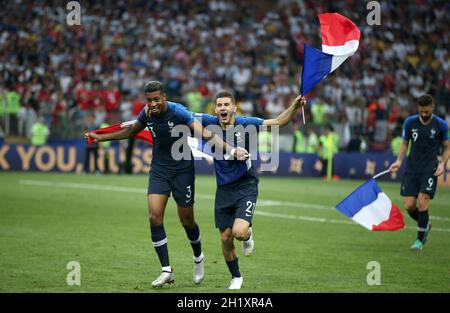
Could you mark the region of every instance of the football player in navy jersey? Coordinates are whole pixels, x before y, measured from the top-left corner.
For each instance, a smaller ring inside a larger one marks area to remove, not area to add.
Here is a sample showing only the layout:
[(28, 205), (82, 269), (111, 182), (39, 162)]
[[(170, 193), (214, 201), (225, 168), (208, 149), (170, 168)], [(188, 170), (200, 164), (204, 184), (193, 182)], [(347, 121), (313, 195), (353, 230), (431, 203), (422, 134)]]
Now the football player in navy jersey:
[[(433, 114), (435, 106), (432, 96), (426, 94), (418, 98), (418, 114), (409, 117), (405, 120), (403, 128), (403, 141), (397, 159), (389, 168), (391, 171), (396, 172), (401, 167), (402, 161), (409, 144), (411, 144), (410, 154), (407, 160), (405, 172), (402, 179), (401, 188), (401, 194), (404, 198), (404, 203), (409, 215), (417, 222), (418, 228), (418, 235), (416, 240), (410, 248), (414, 250), (422, 250), (427, 238), (428, 234), (431, 229), (428, 212), (430, 200), (434, 197), (437, 185), (437, 177), (443, 174), (445, 170), (445, 166), (450, 156), (450, 144), (448, 134), (448, 124), (442, 119)], [(442, 143), (444, 151), (441, 163), (437, 157), (439, 148)]]
[[(152, 282), (152, 287), (161, 287), (166, 284), (174, 283), (174, 274), (169, 262), (167, 239), (163, 223), (164, 213), (171, 192), (176, 202), (179, 219), (185, 230), (193, 250), (194, 269), (193, 280), (195, 284), (199, 284), (204, 278), (204, 257), (201, 247), (199, 226), (195, 222), (193, 209), (195, 188), (194, 189), (195, 173), (192, 153), (187, 142), (187, 134), (180, 132), (171, 133), (177, 125), (187, 125), (191, 131), (216, 145), (226, 153), (240, 160), (246, 160), (249, 156), (248, 151), (234, 149), (209, 131), (203, 128), (200, 122), (194, 120), (193, 114), (180, 104), (167, 101), (163, 84), (157, 81), (151, 81), (145, 84), (146, 105), (139, 115), (136, 122), (131, 126), (113, 133), (103, 134), (98, 134), (91, 132), (84, 134), (87, 140), (101, 141), (118, 140), (132, 138), (147, 126), (153, 136), (153, 154), (148, 189), (148, 202), (151, 236), (152, 241), (162, 267), (162, 272), (158, 278)], [(174, 143), (182, 141), (181, 149), (188, 149), (186, 158), (180, 159), (180, 155), (186, 155), (186, 150), (173, 154), (172, 147)]]
[[(232, 277), (229, 289), (240, 289), (243, 283), (243, 278), (239, 270), (238, 259), (234, 244), (234, 238), (243, 242), (243, 253), (246, 257), (253, 251), (254, 245), (251, 224), (256, 204), (258, 193), (258, 177), (250, 159), (244, 161), (240, 160), (220, 159), (215, 157), (214, 162), (217, 185), (215, 200), (215, 224), (220, 233), (223, 255)], [(211, 125), (221, 128), (223, 140), (232, 138), (233, 142), (228, 141), (229, 144), (249, 152), (251, 140), (256, 140), (256, 132), (247, 131), (247, 127), (257, 131), (260, 126), (283, 126), (290, 122), (300, 107), (306, 104), (306, 98), (298, 96), (290, 106), (275, 119), (263, 119), (255, 117), (236, 116), (237, 108), (233, 93), (229, 91), (221, 91), (215, 97), (215, 112), (218, 116), (213, 116), (205, 114), (196, 114), (196, 118), (202, 121), (203, 126), (210, 130)], [(249, 136), (244, 138), (245, 134)]]

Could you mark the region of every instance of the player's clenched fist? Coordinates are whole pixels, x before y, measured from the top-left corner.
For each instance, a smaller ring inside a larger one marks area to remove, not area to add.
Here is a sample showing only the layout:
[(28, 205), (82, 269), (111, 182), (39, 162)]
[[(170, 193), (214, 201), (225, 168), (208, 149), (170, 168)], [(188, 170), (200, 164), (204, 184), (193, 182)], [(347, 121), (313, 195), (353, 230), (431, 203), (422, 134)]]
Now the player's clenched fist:
[(303, 96), (300, 95), (295, 98), (294, 102), (297, 108), (303, 106), (307, 105), (306, 104), (306, 98)]
[(245, 160), (249, 159), (251, 155), (248, 152), (248, 151), (240, 147), (236, 148), (238, 149), (234, 149), (234, 155), (237, 160)]
[(443, 163), (440, 163), (437, 168), (435, 172), (434, 171), (434, 176), (439, 176), (443, 174), (444, 173), (444, 169), (445, 167)]
[(390, 165), (389, 170), (392, 172), (397, 172), (401, 166), (401, 162), (398, 161), (394, 162), (394, 163)]
[(88, 132), (84, 134), (84, 137), (87, 142), (97, 142), (99, 139), (99, 135), (93, 132)]

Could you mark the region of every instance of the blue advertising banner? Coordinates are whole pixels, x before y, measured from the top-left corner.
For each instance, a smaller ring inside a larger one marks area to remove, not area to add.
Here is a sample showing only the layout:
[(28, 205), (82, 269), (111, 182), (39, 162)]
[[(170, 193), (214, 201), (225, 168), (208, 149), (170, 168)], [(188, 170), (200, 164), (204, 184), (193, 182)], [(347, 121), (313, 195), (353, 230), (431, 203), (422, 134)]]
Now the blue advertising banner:
[[(0, 171), (37, 171), (48, 172), (52, 171), (82, 173), (85, 158), (86, 144), (82, 139), (74, 141), (52, 141), (47, 145), (38, 147), (25, 144), (1, 144), (0, 149)], [(279, 158), (272, 160), (270, 154), (261, 153), (258, 160), (253, 163), (259, 174), (263, 176), (317, 177), (321, 177), (322, 163), (316, 154), (300, 154), (284, 152), (280, 152)], [(333, 175), (343, 178), (366, 179), (386, 169), (397, 158), (389, 153), (339, 153), (333, 159)], [(113, 142), (110, 148), (99, 148), (98, 166), (100, 171), (104, 171), (106, 162), (108, 162), (110, 171), (114, 173), (120, 172), (121, 166), (125, 161), (126, 140), (121, 142)], [(152, 156), (151, 146), (142, 141), (137, 141), (133, 150), (131, 162), (133, 173), (141, 173), (145, 174), (149, 172)], [(213, 162), (205, 160), (196, 160), (196, 173), (201, 174), (214, 174)], [(383, 180), (399, 181), (403, 173), (405, 162), (399, 172), (385, 175), (379, 178)], [(448, 165), (445, 174), (440, 179), (440, 185), (450, 185), (450, 170)], [(94, 159), (91, 155), (90, 166), (93, 172)], [(106, 160), (105, 154), (110, 155)]]

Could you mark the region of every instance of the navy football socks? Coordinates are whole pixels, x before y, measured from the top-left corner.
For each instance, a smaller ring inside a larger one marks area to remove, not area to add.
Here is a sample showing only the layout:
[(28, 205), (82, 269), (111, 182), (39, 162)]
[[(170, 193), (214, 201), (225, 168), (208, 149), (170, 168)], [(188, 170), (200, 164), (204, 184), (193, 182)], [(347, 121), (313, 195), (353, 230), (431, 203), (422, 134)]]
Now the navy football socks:
[(418, 239), (423, 243), (426, 230), (429, 220), (429, 216), (428, 211), (422, 211), (424, 212), (419, 211), (418, 214)]
[(194, 256), (198, 258), (201, 254), (202, 251), (201, 246), (201, 242), (200, 231), (198, 225), (195, 223), (193, 228), (189, 228), (183, 225), (184, 228), (186, 232), (187, 236), (190, 241), (191, 246), (193, 250)]
[(408, 213), (410, 217), (416, 221), (418, 221), (418, 212), (419, 212), (417, 207), (412, 211), (407, 210)]
[(237, 278), (241, 277), (240, 270), (239, 272), (238, 258), (234, 259), (236, 260), (228, 261), (226, 261), (226, 263), (233, 278), (235, 277)]
[(151, 225), (150, 224), (151, 236), (152, 242), (160, 261), (162, 267), (166, 267), (170, 266), (169, 263), (169, 257), (168, 252), (167, 239), (163, 224), (157, 226)]

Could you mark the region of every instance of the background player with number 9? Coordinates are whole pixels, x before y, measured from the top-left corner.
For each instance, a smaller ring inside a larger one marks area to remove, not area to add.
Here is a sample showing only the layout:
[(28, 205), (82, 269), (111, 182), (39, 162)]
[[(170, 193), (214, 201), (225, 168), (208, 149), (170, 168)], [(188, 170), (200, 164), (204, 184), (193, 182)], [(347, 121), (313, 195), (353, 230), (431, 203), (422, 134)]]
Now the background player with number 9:
[[(437, 177), (443, 174), (447, 162), (450, 156), (450, 146), (448, 134), (448, 126), (446, 122), (433, 114), (435, 106), (433, 98), (426, 94), (418, 98), (418, 114), (411, 116), (405, 120), (403, 128), (403, 142), (400, 148), (397, 160), (388, 168), (395, 173), (400, 168), (404, 156), (411, 142), (411, 152), (408, 158), (405, 172), (402, 179), (401, 190), (401, 194), (404, 198), (404, 203), (409, 215), (417, 222), (418, 228), (418, 237), (410, 249), (417, 250), (422, 250), (431, 227), (429, 220), (428, 210), (430, 199), (433, 199), (436, 191), (437, 183)], [(437, 156), (441, 143), (444, 147), (444, 151), (442, 161), (438, 162)]]

